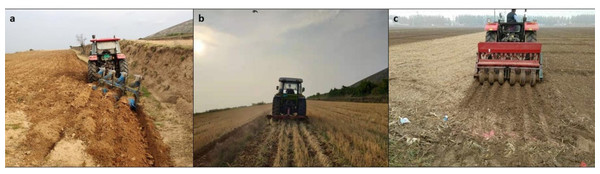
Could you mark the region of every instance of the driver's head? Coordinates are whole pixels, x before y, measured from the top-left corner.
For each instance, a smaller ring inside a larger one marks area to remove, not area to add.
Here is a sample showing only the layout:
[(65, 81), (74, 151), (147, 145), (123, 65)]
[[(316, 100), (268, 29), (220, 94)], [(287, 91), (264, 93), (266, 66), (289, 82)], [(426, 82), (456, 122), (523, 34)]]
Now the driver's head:
[(516, 12), (516, 9), (511, 9), (511, 12)]

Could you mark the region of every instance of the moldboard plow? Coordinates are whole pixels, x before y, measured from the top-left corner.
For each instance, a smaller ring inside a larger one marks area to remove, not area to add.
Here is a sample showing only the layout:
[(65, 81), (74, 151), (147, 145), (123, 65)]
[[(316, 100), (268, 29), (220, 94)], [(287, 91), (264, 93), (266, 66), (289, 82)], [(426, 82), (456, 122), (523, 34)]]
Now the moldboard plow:
[(127, 99), (130, 109), (135, 110), (137, 109), (137, 103), (139, 100), (141, 85), (142, 75), (134, 75), (134, 80), (131, 84), (127, 84), (128, 80), (127, 73), (122, 72), (120, 77), (116, 77), (116, 70), (107, 70), (103, 67), (101, 67), (97, 74), (98, 80), (98, 84), (92, 87), (95, 91), (98, 87), (102, 87), (102, 91), (105, 95), (108, 91), (108, 89), (114, 89), (118, 90), (117, 95), (114, 96), (116, 101), (120, 100), (121, 97), (125, 96), (129, 96)]

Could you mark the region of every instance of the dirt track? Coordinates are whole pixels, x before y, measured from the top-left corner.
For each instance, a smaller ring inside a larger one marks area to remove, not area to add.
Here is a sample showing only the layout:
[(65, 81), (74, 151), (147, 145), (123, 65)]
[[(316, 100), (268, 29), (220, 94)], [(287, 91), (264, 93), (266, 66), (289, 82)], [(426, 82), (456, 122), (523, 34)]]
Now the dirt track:
[[(583, 161), (589, 166), (594, 166), (594, 28), (577, 28), (575, 29), (542, 29), (538, 34), (538, 40), (543, 44), (544, 64), (544, 81), (534, 87), (505, 84), (501, 86), (497, 83), (480, 85), (473, 79), (476, 44), (484, 39), (484, 32), (391, 46), (390, 53), (390, 158), (390, 166), (577, 166)], [(401, 125), (397, 123), (398, 117), (408, 117), (412, 123)], [(450, 121), (442, 122), (442, 116), (447, 113)]]
[[(388, 104), (338, 102), (308, 101), (308, 113), (309, 121), (305, 122), (294, 120), (282, 120), (269, 123), (264, 115), (271, 112), (271, 104), (222, 111), (195, 115), (194, 120), (200, 122), (210, 122), (210, 125), (231, 124), (235, 118), (252, 118), (242, 125), (229, 132), (223, 134), (210, 143), (195, 147), (194, 166), (201, 166), (387, 166), (387, 130), (385, 126), (387, 115)], [(217, 121), (215, 115), (228, 115), (231, 119)], [(203, 126), (195, 127), (196, 135), (200, 132), (210, 132)], [(252, 113), (252, 117), (247, 115), (243, 113)]]
[(155, 129), (153, 121), (142, 112), (133, 112), (128, 108), (124, 98), (116, 102), (109, 91), (105, 96), (100, 90), (91, 90), (91, 84), (85, 83), (85, 78), (87, 67), (85, 63), (79, 60), (72, 50), (57, 50), (55, 51), (34, 51), (11, 54), (6, 54), (6, 151), (6, 166), (172, 166), (173, 163), (169, 156), (169, 148), (163, 142), (159, 134)]

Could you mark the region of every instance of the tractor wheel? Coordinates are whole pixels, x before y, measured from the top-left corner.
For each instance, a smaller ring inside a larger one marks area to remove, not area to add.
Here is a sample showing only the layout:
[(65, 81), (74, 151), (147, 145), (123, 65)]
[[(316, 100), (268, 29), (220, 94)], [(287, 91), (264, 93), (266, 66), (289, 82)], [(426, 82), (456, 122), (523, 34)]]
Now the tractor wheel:
[(485, 76), (486, 74), (484, 69), (480, 69), (478, 74), (478, 78), (480, 85), (484, 85), (483, 84), (485, 81)]
[(527, 42), (537, 42), (537, 36), (536, 32), (527, 32), (525, 33), (526, 41)]
[(530, 81), (531, 79), (530, 84), (530, 86), (533, 87), (535, 86), (537, 79), (537, 73), (534, 71), (533, 70), (530, 74)]
[(516, 71), (514, 70), (510, 70), (509, 79), (509, 83), (511, 86), (515, 84), (516, 82), (516, 77), (517, 79), (516, 75)]
[(525, 86), (526, 82), (526, 72), (525, 70), (521, 70), (520, 75), (519, 73), (520, 84), (521, 86)]
[(98, 74), (99, 68), (97, 66), (95, 61), (88, 61), (88, 65), (87, 82), (89, 83), (93, 82), (98, 80), (98, 79), (95, 75), (97, 72)]
[(488, 81), (490, 85), (493, 85), (495, 80), (495, 70), (493, 69), (489, 69), (488, 74)]
[(124, 59), (120, 59), (119, 61), (118, 59), (119, 65), (119, 74), (118, 78), (119, 77), (121, 76), (121, 72), (129, 73), (128, 72), (128, 64), (126, 60)]
[(486, 42), (496, 42), (497, 38), (497, 34), (496, 31), (489, 31), (487, 32), (486, 33)]
[(306, 100), (304, 99), (299, 99), (298, 102), (298, 109), (297, 114), (302, 116), (306, 116)]
[(503, 85), (505, 76), (504, 75), (504, 71), (505, 73), (504, 69), (500, 69), (498, 75), (498, 81), (499, 85)]
[(280, 106), (280, 98), (276, 97), (273, 98), (272, 109), (272, 114), (273, 116), (278, 115), (280, 114), (280, 110), (279, 112)]

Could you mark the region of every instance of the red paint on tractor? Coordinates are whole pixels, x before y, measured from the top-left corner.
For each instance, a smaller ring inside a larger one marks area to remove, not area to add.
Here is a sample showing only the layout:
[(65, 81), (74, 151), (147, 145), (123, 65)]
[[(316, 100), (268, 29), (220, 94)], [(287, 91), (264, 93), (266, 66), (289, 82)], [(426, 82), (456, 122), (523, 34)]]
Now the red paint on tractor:
[(537, 22), (526, 22), (524, 23), (525, 31), (535, 31), (539, 30), (539, 26)]
[(124, 59), (127, 57), (123, 54), (117, 54), (116, 57), (117, 55), (117, 59)]
[(485, 26), (485, 31), (497, 31), (498, 27), (498, 23), (487, 23)]
[(97, 60), (98, 59), (97, 55), (91, 55), (87, 58), (90, 60)]
[(118, 41), (121, 39), (119, 38), (104, 38), (100, 39), (91, 39), (90, 42), (103, 42), (114, 41)]

